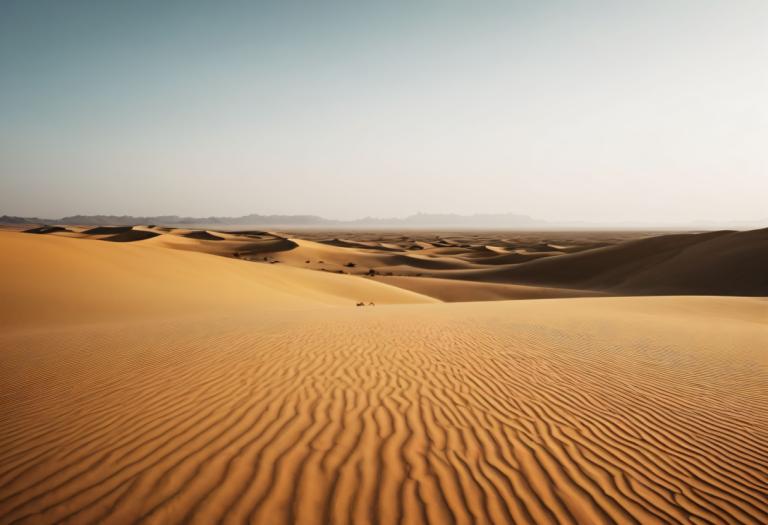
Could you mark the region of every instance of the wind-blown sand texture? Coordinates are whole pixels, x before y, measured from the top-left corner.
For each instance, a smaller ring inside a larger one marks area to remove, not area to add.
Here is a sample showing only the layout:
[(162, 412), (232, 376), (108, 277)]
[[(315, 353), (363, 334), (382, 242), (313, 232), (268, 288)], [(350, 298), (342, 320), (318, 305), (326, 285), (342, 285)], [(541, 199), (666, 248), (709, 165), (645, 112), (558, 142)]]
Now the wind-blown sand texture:
[[(439, 304), (432, 298), (359, 277), (291, 268), (286, 264), (260, 264), (202, 253), (192, 243), (229, 242), (177, 235), (104, 243), (62, 237), (1, 232), (0, 286), (10, 299), (3, 302), (0, 346), (0, 523), (764, 523), (768, 522), (768, 299), (755, 297), (610, 297)], [(377, 307), (356, 308), (352, 301), (376, 295)], [(186, 249), (168, 249), (177, 237)]]

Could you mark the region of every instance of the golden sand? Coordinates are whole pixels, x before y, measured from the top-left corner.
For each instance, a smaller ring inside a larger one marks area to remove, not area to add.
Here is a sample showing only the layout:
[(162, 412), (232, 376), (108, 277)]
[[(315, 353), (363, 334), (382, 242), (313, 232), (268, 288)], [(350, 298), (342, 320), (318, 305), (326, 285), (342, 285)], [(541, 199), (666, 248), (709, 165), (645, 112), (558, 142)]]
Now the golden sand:
[[(0, 232), (3, 301), (0, 344), (0, 523), (534, 523), (768, 523), (768, 299), (737, 297), (606, 297), (440, 304), (433, 298), (360, 277), (245, 261), (154, 245), (158, 237), (135, 243), (114, 243)], [(376, 301), (376, 307), (355, 308), (356, 300)]]

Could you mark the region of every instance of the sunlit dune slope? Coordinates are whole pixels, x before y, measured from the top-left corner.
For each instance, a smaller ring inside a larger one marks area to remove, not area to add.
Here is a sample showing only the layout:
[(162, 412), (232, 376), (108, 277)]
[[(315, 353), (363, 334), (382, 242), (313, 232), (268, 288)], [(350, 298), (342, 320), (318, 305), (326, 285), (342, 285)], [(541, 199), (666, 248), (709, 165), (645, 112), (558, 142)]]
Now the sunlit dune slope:
[[(77, 320), (86, 321), (119, 317), (142, 317), (183, 315), (192, 312), (202, 313), (223, 310), (243, 311), (252, 308), (268, 308), (280, 306), (303, 307), (307, 305), (349, 305), (359, 301), (385, 303), (434, 302), (430, 298), (370, 280), (321, 272), (310, 272), (282, 265), (264, 265), (189, 251), (172, 250), (152, 244), (158, 237), (139, 242), (96, 242), (45, 235), (31, 235), (14, 232), (0, 232), (0, 284), (3, 294), (1, 325), (36, 324)], [(191, 242), (205, 242), (179, 238)]]
[(555, 288), (540, 286), (529, 286), (501, 283), (466, 281), (462, 280), (425, 277), (395, 276), (376, 277), (378, 281), (396, 286), (448, 302), (486, 301), (583, 297), (589, 297), (605, 295), (601, 292), (563, 288)]
[(749, 298), (676, 297), (672, 298), (611, 298), (279, 310), (228, 315), (213, 312), (205, 319), (162, 319), (78, 328), (39, 326), (35, 329), (0, 333), (0, 523), (428, 523), (581, 523), (765, 523), (768, 519), (768, 302)]

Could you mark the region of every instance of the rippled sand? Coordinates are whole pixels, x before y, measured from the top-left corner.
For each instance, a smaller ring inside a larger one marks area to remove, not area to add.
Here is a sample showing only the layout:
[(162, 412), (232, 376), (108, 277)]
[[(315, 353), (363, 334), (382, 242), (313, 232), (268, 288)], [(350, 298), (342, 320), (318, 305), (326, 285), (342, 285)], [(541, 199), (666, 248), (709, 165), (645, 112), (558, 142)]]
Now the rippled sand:
[(768, 518), (768, 380), (766, 373), (767, 302), (759, 299), (677, 298), (628, 298), (346, 308), (111, 324), (3, 334), (1, 341), (3, 423), (0, 427), (0, 518), (3, 523), (115, 522), (276, 523), (632, 523), (765, 523)]

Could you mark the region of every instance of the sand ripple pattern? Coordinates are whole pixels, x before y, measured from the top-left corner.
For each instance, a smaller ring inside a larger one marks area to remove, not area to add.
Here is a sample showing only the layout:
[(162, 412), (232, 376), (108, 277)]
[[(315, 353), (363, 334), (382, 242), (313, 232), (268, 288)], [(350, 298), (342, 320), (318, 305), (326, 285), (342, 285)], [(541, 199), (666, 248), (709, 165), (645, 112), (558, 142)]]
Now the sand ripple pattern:
[(663, 323), (649, 317), (625, 315), (623, 323), (590, 311), (565, 320), (538, 307), (495, 305), (370, 308), (219, 319), (205, 322), (171, 321), (12, 334), (0, 336), (0, 523), (389, 523), (486, 524), (519, 523), (691, 523), (695, 524), (768, 523), (768, 381), (760, 344), (767, 341), (764, 323)]

